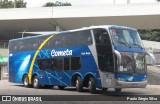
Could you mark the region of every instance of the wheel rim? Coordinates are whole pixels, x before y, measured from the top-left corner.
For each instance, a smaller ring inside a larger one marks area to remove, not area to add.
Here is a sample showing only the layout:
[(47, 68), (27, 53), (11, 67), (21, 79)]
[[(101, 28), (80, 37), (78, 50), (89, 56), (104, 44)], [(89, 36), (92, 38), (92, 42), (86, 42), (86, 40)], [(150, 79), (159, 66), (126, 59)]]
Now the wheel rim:
[(91, 90), (91, 80), (90, 82), (89, 80), (88, 85), (89, 90)]
[(36, 77), (34, 80), (34, 87), (37, 87), (38, 85), (38, 79)]
[(24, 85), (27, 86), (28, 84), (28, 78), (26, 76), (24, 79)]
[(78, 88), (79, 82), (80, 81), (76, 80), (76, 88)]

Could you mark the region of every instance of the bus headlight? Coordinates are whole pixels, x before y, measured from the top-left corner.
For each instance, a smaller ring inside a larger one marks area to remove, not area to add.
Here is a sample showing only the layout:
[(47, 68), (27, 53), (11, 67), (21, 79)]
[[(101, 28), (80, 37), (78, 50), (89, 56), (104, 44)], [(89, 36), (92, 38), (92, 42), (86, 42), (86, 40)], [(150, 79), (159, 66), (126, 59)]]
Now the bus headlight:
[(148, 79), (145, 78), (143, 79), (142, 80), (142, 81), (146, 81)]

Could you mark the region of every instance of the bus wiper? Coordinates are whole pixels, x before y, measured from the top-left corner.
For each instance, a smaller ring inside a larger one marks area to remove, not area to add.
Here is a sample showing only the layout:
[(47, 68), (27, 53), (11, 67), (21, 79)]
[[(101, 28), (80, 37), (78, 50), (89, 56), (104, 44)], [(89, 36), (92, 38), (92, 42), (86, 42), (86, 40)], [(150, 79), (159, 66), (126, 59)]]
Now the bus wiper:
[(118, 42), (122, 44), (123, 44), (123, 45), (131, 47), (129, 43), (121, 41)]
[(134, 43), (131, 45), (138, 46), (140, 48), (142, 48), (142, 46), (138, 44)]

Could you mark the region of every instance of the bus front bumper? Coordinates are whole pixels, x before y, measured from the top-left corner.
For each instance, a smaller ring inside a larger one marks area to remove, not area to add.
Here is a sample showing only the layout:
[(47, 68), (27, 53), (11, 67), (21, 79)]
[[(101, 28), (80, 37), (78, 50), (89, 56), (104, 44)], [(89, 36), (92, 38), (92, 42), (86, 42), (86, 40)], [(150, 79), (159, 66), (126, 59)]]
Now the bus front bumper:
[(116, 84), (116, 88), (145, 88), (147, 84), (147, 81), (135, 82), (131, 82), (121, 81), (117, 81)]

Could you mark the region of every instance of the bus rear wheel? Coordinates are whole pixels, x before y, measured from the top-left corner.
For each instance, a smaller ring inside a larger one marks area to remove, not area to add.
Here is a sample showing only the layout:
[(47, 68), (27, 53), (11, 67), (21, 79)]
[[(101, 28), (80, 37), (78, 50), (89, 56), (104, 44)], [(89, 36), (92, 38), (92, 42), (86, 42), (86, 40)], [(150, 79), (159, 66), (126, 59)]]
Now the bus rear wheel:
[(37, 89), (40, 88), (38, 77), (39, 76), (34, 76), (33, 81), (33, 87)]
[(93, 77), (90, 77), (90, 79), (88, 83), (88, 86), (90, 93), (95, 94), (96, 92), (96, 83)]
[(54, 85), (44, 85), (44, 88), (50, 89), (54, 87)]
[(23, 78), (23, 86), (25, 87), (29, 87), (28, 76), (26, 74)]
[(61, 90), (64, 90), (65, 86), (59, 86), (57, 87)]
[(83, 82), (82, 78), (78, 76), (76, 82), (76, 89), (78, 92), (82, 92), (83, 90)]

